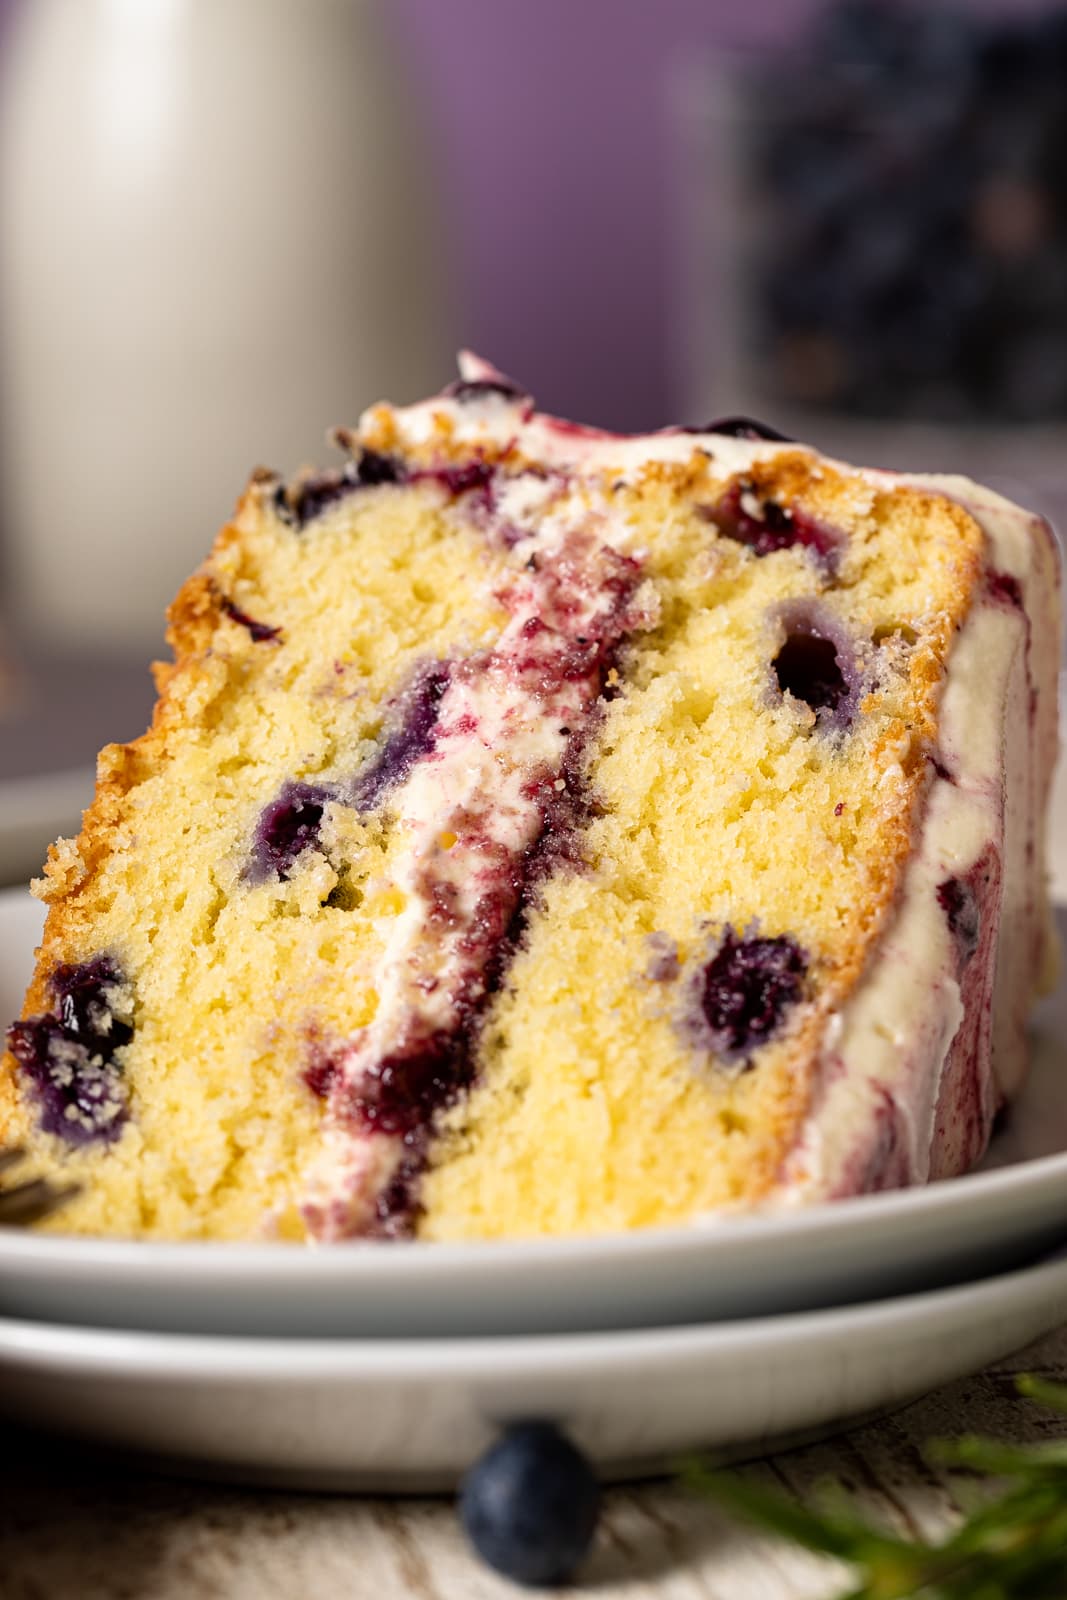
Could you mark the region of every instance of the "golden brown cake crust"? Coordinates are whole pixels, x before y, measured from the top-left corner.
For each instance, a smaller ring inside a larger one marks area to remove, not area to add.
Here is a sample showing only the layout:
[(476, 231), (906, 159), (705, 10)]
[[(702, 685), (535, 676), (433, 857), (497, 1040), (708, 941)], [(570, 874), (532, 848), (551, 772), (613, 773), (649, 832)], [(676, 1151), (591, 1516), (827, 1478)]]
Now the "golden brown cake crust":
[[(214, 571), (221, 552), (241, 543), (240, 518), (257, 514), (263, 484), (277, 482), (276, 475), (257, 468), (239, 501), (234, 518), (223, 527), (205, 564), (184, 583), (168, 610), (166, 639), (174, 653), (174, 661), (152, 663), (158, 697), (149, 729), (132, 742), (106, 745), (99, 753), (94, 798), (83, 814), (82, 828), (75, 840), (60, 839), (50, 847), (41, 878), (33, 890), (49, 909), (21, 1014), (25, 1018), (49, 1010), (48, 976), (59, 964), (81, 958), (84, 931), (91, 927), (98, 907), (93, 893), (100, 867), (110, 853), (124, 849), (128, 823), (124, 801), (130, 790), (167, 762), (171, 732), (178, 724), (194, 722), (206, 714), (212, 688), (220, 688), (226, 664), (212, 653), (215, 633), (229, 622), (223, 607), (224, 595)], [(17, 1142), (24, 1132), (23, 1112), (16, 1086), (17, 1063), (8, 1051), (0, 1059), (0, 1144)]]

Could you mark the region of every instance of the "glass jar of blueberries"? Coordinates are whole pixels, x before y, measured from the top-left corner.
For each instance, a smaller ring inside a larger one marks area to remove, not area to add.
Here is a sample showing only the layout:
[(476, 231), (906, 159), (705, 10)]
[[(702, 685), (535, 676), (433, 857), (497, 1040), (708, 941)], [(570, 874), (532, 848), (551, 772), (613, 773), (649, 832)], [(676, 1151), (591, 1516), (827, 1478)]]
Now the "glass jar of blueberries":
[[(1067, 504), (1064, 432), (1067, 428), (1067, 5), (1054, 3), (1035, 9), (1004, 0), (977, 7), (966, 0), (831, 0), (800, 39), (688, 85), (689, 165), (686, 177), (692, 255), (687, 318), (697, 331), (687, 388), (690, 409), (709, 412), (748, 410), (830, 449), (870, 448), (888, 465), (936, 466), (1036, 481), (1038, 497)], [(993, 436), (1009, 443), (990, 461), (983, 441)], [(875, 439), (852, 444), (857, 428)]]

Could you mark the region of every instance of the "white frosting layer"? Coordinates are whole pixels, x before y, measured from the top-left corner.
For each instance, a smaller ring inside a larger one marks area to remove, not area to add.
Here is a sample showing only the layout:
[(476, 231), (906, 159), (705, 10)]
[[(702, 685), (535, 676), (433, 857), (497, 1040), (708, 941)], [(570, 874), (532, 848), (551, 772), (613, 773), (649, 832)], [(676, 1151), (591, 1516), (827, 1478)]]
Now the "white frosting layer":
[[(308, 1225), (319, 1237), (342, 1237), (374, 1227), (379, 1195), (410, 1153), (409, 1103), (393, 1107), (393, 1079), (412, 1074), (430, 1093), (422, 1121), (432, 1114), (434, 1073), (462, 1088), (472, 1018), (482, 1003), (523, 893), (529, 854), (568, 791), (567, 754), (580, 737), (602, 691), (614, 643), (657, 619), (652, 594), (641, 589), (639, 564), (584, 526), (537, 539), (527, 558), (521, 541), (515, 548), (517, 575), (498, 596), (511, 616), (492, 649), (458, 662), (438, 707), (434, 743), (388, 799), (401, 840), (391, 877), (375, 898), (402, 904), (399, 913), (383, 914), (384, 952), (374, 973), (378, 1005), (373, 1021), (335, 1054), (323, 1143), (307, 1180), (301, 1206)], [(374, 1130), (352, 1125), (351, 1106), (357, 1101)]]
[[(1055, 958), (1047, 895), (1045, 812), (1056, 748), (1056, 692), (1059, 650), (1058, 562), (1050, 530), (1044, 522), (965, 478), (925, 476), (904, 480), (949, 495), (971, 512), (986, 534), (990, 572), (1018, 583), (1021, 606), (995, 591), (977, 596), (951, 655), (941, 706), (940, 764), (952, 777), (934, 776), (895, 914), (873, 954), (865, 979), (826, 1031), (821, 1091), (783, 1176), (780, 1203), (795, 1204), (885, 1185), (921, 1182), (963, 1170), (983, 1152), (997, 1107), (1018, 1089), (1027, 1061), (1026, 1019), (1031, 999)], [(964, 1019), (959, 980), (959, 953), (937, 891), (945, 879), (962, 878), (989, 854), (995, 885), (981, 912), (996, 924), (972, 958), (991, 968), (972, 988), (971, 1005), (992, 1007), (992, 1039), (984, 1039), (978, 1017), (966, 1045), (980, 1059), (955, 1062), (955, 1074), (970, 1083), (946, 1082), (946, 1066)], [(870, 479), (889, 484), (902, 480), (870, 472)]]
[[(1001, 740), (1025, 645), (1024, 619), (989, 605), (977, 605), (969, 618), (955, 649), (941, 707), (942, 759), (953, 780), (935, 774), (927, 797), (918, 846), (907, 869), (897, 909), (856, 992), (829, 1024), (823, 1046), (822, 1083), (812, 1112), (786, 1168), (780, 1199), (786, 1203), (801, 1203), (882, 1184), (881, 1161), (890, 1182), (924, 1182), (931, 1176), (935, 1123), (944, 1066), (965, 1014), (959, 980), (959, 952), (937, 890), (947, 879), (964, 878), (990, 847), (1001, 849), (1004, 797)], [(987, 1134), (996, 1103), (987, 1063), (978, 1111), (979, 1124)], [(985, 905), (982, 913), (996, 915), (996, 906)]]

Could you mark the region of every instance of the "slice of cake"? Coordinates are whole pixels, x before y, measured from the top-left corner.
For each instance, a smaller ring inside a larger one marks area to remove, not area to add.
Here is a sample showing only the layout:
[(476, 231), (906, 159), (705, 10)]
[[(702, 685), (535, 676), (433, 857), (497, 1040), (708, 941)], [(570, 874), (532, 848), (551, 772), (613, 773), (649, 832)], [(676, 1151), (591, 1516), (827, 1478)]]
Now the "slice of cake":
[(634, 1228), (752, 1206), (803, 1203), (960, 1173), (978, 1158), (1025, 1068), (1027, 1008), (1053, 962), (1044, 865), (1044, 816), (1056, 741), (1059, 567), (1047, 525), (965, 479), (908, 478), (846, 467), (742, 421), (626, 439), (547, 418), (495, 370), (466, 358), (460, 380), (438, 398), (403, 410), (379, 405), (339, 438), (345, 465), (288, 483), (258, 471), (208, 561), (177, 597), (152, 731), (131, 745), (106, 748), (81, 838), (54, 847), (39, 892), (51, 907), (36, 972), (0, 1080), (0, 1139), (26, 1146), (40, 1172), (79, 1180), (81, 1193), (51, 1227), (156, 1237), (470, 1237)]

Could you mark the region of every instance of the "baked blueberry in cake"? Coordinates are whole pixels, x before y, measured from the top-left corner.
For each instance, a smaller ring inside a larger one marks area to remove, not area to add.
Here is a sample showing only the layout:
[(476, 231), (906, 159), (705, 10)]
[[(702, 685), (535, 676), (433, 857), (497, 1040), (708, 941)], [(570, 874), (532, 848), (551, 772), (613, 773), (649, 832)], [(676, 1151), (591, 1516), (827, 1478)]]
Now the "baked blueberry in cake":
[(338, 437), (342, 465), (288, 482), (259, 470), (206, 563), (175, 600), (152, 729), (132, 745), (107, 747), (81, 837), (54, 846), (38, 891), (50, 908), (36, 971), (0, 1077), (0, 1139), (26, 1145), (40, 1172), (78, 1179), (80, 1195), (47, 1226), (128, 1236), (323, 1239), (564, 1234), (689, 1221), (711, 1212), (808, 1203), (962, 1172), (978, 1158), (1025, 1069), (1027, 1008), (1053, 963), (1042, 834), (1056, 738), (1059, 567), (1047, 525), (972, 482), (851, 469), (746, 420), (623, 438), (539, 415), (521, 389), (470, 357), (457, 384), (414, 407), (377, 406)]

